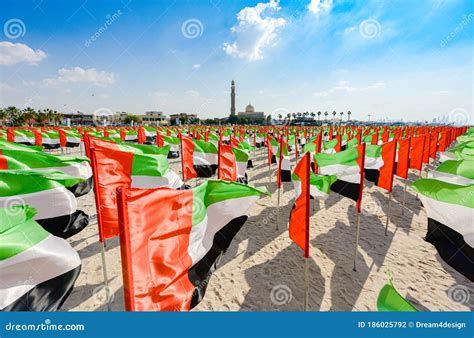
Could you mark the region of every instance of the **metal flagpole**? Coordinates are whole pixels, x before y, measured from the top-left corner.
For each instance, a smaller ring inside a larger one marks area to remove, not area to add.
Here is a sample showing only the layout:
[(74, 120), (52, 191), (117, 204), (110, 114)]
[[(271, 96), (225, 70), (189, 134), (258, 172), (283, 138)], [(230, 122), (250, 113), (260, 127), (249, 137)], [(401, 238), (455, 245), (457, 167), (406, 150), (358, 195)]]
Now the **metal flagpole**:
[(111, 311), (110, 296), (110, 289), (108, 284), (108, 280), (106, 264), (105, 253), (105, 238), (104, 240), (101, 244), (101, 253), (103, 272), (104, 282), (106, 293), (107, 308), (109, 313)]
[(309, 257), (305, 257), (304, 260), (305, 261), (304, 272), (305, 283), (304, 290), (304, 311), (306, 312), (308, 311), (309, 295), (309, 262), (310, 258)]
[(279, 187), (278, 190), (277, 207), (276, 224), (276, 228), (277, 232), (279, 228), (279, 217), (280, 211), (279, 213), (280, 203), (281, 187)]
[(105, 287), (107, 296), (107, 307), (109, 312), (111, 311), (111, 307), (110, 302), (108, 281), (106, 264), (105, 253), (105, 239), (102, 234), (102, 220), (100, 204), (100, 191), (97, 178), (97, 162), (94, 150), (91, 148), (90, 154), (91, 158), (91, 162), (93, 169), (94, 177), (93, 181), (94, 185), (94, 196), (96, 204), (97, 223), (99, 230), (99, 239), (104, 239), (101, 243), (102, 268), (103, 272), (104, 282)]
[(402, 215), (404, 215), (405, 207), (406, 197), (407, 181), (405, 178), (404, 183), (404, 187), (403, 202)]
[(356, 268), (357, 256), (358, 250), (358, 246), (360, 231), (360, 213), (357, 213), (357, 220), (356, 235), (355, 252), (354, 256), (354, 260), (353, 271), (357, 271)]
[(268, 173), (269, 183), (269, 187), (270, 189), (271, 179), (271, 167), (269, 164), (268, 169)]
[(388, 234), (388, 228), (390, 212), (391, 202), (392, 196), (392, 192), (389, 193), (388, 204), (388, 209), (386, 222), (385, 231), (385, 236), (389, 235)]

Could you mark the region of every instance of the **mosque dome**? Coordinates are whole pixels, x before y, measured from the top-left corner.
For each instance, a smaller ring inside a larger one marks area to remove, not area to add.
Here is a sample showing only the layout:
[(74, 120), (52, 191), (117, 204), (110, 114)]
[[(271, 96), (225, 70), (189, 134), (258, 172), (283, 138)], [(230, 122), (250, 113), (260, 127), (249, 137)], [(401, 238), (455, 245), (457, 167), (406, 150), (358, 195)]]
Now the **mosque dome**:
[(250, 113), (254, 113), (255, 111), (254, 107), (250, 104), (246, 106), (245, 111), (245, 112)]

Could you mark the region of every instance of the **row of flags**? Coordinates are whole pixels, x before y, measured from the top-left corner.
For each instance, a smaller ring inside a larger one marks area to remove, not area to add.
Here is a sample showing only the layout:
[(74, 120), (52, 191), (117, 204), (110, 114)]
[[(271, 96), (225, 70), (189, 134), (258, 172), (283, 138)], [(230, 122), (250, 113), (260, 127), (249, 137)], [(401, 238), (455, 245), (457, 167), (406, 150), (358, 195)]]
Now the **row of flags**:
[[(43, 152), (39, 144), (27, 146), (0, 140), (0, 173), (7, 183), (0, 186), (0, 207), (10, 208), (8, 202), (14, 197), (31, 207), (30, 218), (53, 236), (67, 238), (80, 231), (88, 224), (88, 216), (78, 210), (76, 198), (85, 194), (95, 185), (100, 241), (120, 235), (126, 305), (128, 310), (189, 310), (202, 300), (209, 278), (233, 238), (246, 221), (246, 213), (259, 197), (266, 196), (268, 192), (238, 182), (247, 183), (246, 169), (252, 166), (252, 155), (255, 149), (267, 145), (268, 164), (277, 163), (277, 186), (292, 180), (295, 188), (295, 205), (290, 215), (289, 234), (309, 257), (309, 199), (314, 198), (324, 199), (332, 191), (354, 200), (360, 213), (364, 178), (390, 192), (392, 188), (394, 174), (406, 179), (409, 167), (420, 170), (432, 155), (432, 149), (445, 151), (450, 142), (443, 141), (443, 135), (452, 142), (455, 136), (468, 143), (464, 136), (465, 128), (441, 130), (432, 128), (398, 130), (346, 129), (248, 128), (241, 127), (232, 129), (128, 129), (111, 129), (81, 130), (87, 158), (55, 155)], [(447, 175), (447, 171), (469, 172), (469, 165), (453, 165), (446, 159), (435, 175)], [(459, 144), (442, 159), (469, 156), (469, 144), (461, 149)], [(174, 173), (169, 166), (168, 158), (181, 158), (181, 173)], [(186, 183), (190, 178), (210, 178), (192, 189)], [(432, 218), (427, 204), (423, 203), (430, 219), (449, 227), (449, 220)], [(292, 173), (290, 157), (292, 149), (300, 160)], [(60, 303), (51, 301), (52, 309)]]

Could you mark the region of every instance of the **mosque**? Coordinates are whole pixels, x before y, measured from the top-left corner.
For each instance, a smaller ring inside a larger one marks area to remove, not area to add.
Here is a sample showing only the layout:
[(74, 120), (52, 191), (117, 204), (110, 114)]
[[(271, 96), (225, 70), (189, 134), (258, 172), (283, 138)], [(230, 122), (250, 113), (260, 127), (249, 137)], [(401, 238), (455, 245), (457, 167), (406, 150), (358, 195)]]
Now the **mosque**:
[[(249, 120), (260, 120), (265, 119), (265, 117), (264, 112), (256, 112), (254, 107), (249, 103), (246, 107), (244, 112), (238, 112), (238, 117), (245, 118)], [(231, 115), (235, 115), (236, 110), (235, 95), (235, 82), (236, 81), (232, 80), (231, 85)]]

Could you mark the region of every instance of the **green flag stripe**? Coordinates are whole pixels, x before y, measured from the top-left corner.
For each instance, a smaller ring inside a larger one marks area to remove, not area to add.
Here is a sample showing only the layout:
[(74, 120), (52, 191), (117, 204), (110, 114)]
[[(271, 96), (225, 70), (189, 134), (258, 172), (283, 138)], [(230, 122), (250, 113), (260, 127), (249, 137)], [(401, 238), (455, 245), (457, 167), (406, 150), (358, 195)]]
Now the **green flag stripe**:
[(474, 208), (474, 189), (474, 185), (458, 185), (434, 179), (424, 178), (414, 182), (411, 186), (416, 192), (429, 198), (442, 202), (464, 206), (470, 208)]
[(24, 205), (18, 205), (5, 208), (0, 208), (0, 241), (3, 245), (0, 245), (0, 260), (4, 260), (14, 256), (28, 249), (48, 237), (49, 233), (36, 223), (32, 218), (36, 214), (36, 210), (30, 206)]
[(269, 195), (267, 191), (243, 184), (232, 182), (213, 180), (209, 180), (192, 189), (193, 193), (193, 216), (192, 220), (193, 226), (197, 225), (205, 218), (207, 207), (215, 203), (227, 200), (253, 196)]

